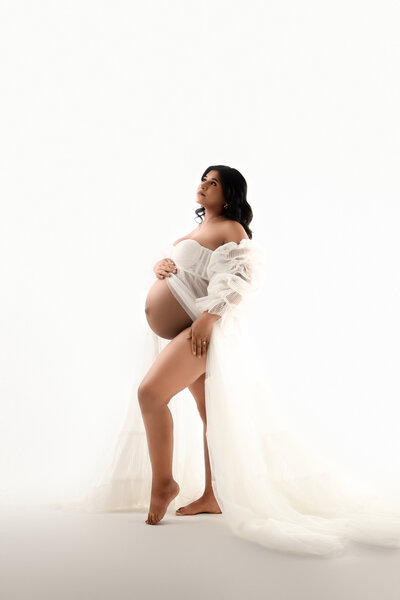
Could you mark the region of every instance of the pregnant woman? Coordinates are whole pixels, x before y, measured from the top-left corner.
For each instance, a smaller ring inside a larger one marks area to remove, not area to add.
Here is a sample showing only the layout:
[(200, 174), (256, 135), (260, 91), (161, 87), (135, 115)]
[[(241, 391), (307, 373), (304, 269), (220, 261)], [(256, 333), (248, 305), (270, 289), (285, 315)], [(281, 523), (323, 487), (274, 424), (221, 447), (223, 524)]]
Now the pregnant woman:
[(243, 327), (246, 311), (239, 311), (252, 291), (258, 289), (259, 277), (257, 248), (251, 240), (252, 233), (248, 226), (254, 214), (246, 199), (247, 184), (238, 170), (219, 165), (206, 168), (198, 187), (196, 200), (202, 207), (195, 212), (204, 218), (197, 228), (174, 242), (168, 255), (153, 266), (157, 279), (147, 296), (145, 310), (148, 323), (155, 335), (170, 341), (159, 354), (138, 386), (138, 399), (146, 433), (152, 473), (150, 505), (146, 523), (155, 525), (164, 517), (169, 505), (180, 492), (180, 486), (173, 476), (173, 419), (167, 403), (186, 387), (195, 399), (202, 420), (205, 467), (205, 488), (201, 497), (178, 509), (175, 514), (221, 513), (237, 534), (269, 547), (316, 555), (333, 555), (341, 551), (349, 540), (400, 547), (400, 506), (391, 511), (373, 497), (360, 495), (343, 473), (338, 475), (328, 463), (319, 463), (315, 454), (274, 410), (274, 405), (263, 383), (262, 368), (255, 367), (259, 353)]
[[(204, 512), (217, 514), (221, 511), (212, 489), (210, 463), (206, 437), (207, 425), (205, 401), (205, 378), (207, 350), (215, 322), (220, 319), (224, 309), (239, 299), (239, 294), (232, 288), (227, 302), (223, 292), (224, 288), (217, 289), (217, 282), (212, 282), (215, 289), (209, 289), (208, 268), (212, 256), (218, 249), (221, 256), (229, 250), (231, 259), (239, 265), (247, 253), (241, 240), (250, 240), (251, 232), (248, 226), (252, 218), (252, 211), (246, 199), (246, 182), (238, 170), (223, 166), (206, 168), (199, 184), (196, 198), (202, 208), (195, 212), (205, 215), (202, 223), (186, 236), (179, 239), (173, 244), (173, 254), (176, 260), (167, 257), (157, 262), (154, 271), (158, 279), (152, 286), (146, 300), (145, 312), (150, 327), (160, 337), (172, 340), (159, 355), (139, 386), (138, 397), (146, 430), (152, 469), (152, 483), (150, 507), (146, 524), (157, 524), (163, 517), (169, 504), (178, 493), (180, 489), (172, 474), (173, 448), (173, 420), (168, 404), (172, 397), (187, 386), (196, 402), (203, 424), (204, 454), (206, 475), (204, 493), (199, 499), (177, 510), (176, 515), (191, 515)], [(240, 277), (239, 272), (231, 277)]]
[[(391, 504), (377, 496), (376, 491), (369, 496), (360, 491), (357, 482), (322, 456), (319, 448), (309, 448), (307, 441), (280, 410), (265, 382), (266, 377), (262, 346), (252, 334), (255, 323), (262, 323), (264, 308), (254, 313), (258, 320), (249, 321), (252, 294), (259, 291), (264, 278), (265, 258), (262, 248), (254, 244), (249, 226), (253, 215), (246, 198), (247, 182), (236, 169), (219, 165), (207, 167), (200, 179), (195, 200), (201, 205), (195, 212), (202, 219), (198, 227), (169, 246), (153, 267), (156, 278), (146, 297), (143, 339), (138, 342), (144, 363), (140, 368), (137, 360), (132, 401), (114, 453), (114, 460), (101, 482), (77, 508), (92, 511), (147, 511), (147, 524), (156, 525), (173, 507), (178, 515), (217, 513), (237, 535), (271, 549), (314, 556), (333, 556), (342, 552), (349, 541), (400, 548), (400, 501), (393, 498)], [(193, 396), (203, 424), (196, 413), (193, 417), (187, 412)], [(204, 455), (205, 486), (198, 476)]]

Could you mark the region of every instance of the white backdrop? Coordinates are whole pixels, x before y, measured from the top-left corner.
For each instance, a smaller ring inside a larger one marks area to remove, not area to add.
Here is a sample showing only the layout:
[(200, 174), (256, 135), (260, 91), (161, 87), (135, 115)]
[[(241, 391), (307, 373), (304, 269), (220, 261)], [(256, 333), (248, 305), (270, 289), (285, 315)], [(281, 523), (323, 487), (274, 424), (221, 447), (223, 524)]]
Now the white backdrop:
[(266, 282), (254, 320), (267, 376), (279, 402), (300, 422), (317, 445), (363, 476), (385, 486), (399, 486), (400, 347), (399, 198), (399, 5), (391, 1), (220, 1), (60, 1), (24, 2), (17, 0), (0, 3), (1, 92), (0, 191), (1, 361), (0, 484), (3, 501), (29, 503), (78, 492), (100, 473), (124, 419), (131, 388), (132, 365), (141, 350), (134, 343), (144, 317), (144, 301), (156, 258), (154, 243), (170, 243), (195, 228), (196, 188), (206, 166), (223, 163), (241, 170), (248, 183), (248, 200), (253, 209), (253, 239), (265, 247), (268, 260)]

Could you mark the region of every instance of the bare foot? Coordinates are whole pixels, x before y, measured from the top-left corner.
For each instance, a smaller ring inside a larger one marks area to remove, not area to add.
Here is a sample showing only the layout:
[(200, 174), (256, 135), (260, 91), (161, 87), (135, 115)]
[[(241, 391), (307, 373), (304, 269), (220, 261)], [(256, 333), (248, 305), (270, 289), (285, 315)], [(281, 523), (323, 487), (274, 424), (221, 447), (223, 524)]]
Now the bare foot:
[(158, 488), (152, 486), (150, 506), (146, 523), (154, 525), (158, 523), (164, 516), (171, 501), (178, 495), (180, 488), (176, 481), (173, 480), (166, 486)]
[(206, 513), (221, 514), (222, 512), (214, 496), (206, 496), (204, 495), (197, 500), (187, 505), (176, 510), (176, 515), (193, 515), (201, 513)]

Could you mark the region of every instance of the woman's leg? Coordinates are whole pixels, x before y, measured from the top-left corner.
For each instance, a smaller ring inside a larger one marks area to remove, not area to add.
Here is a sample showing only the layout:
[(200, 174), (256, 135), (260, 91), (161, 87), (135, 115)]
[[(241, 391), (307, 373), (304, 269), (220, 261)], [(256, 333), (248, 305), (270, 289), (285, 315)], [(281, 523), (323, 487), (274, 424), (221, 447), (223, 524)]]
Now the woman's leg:
[(192, 354), (191, 347), (191, 341), (188, 337), (190, 326), (182, 330), (159, 354), (142, 381), (138, 389), (138, 398), (146, 431), (152, 470), (152, 487), (149, 513), (146, 523), (155, 524), (163, 518), (170, 502), (179, 492), (179, 485), (174, 480), (172, 474), (173, 439), (173, 420), (168, 404), (173, 396), (196, 381), (205, 370), (206, 364), (206, 355), (199, 357)]
[(211, 482), (211, 471), (206, 433), (207, 429), (207, 425), (205, 401), (205, 371), (201, 376), (188, 387), (196, 402), (199, 413), (203, 423), (204, 460), (205, 462), (205, 489), (202, 496), (197, 500), (176, 510), (176, 515), (192, 515), (202, 513), (221, 513), (221, 510), (215, 497)]

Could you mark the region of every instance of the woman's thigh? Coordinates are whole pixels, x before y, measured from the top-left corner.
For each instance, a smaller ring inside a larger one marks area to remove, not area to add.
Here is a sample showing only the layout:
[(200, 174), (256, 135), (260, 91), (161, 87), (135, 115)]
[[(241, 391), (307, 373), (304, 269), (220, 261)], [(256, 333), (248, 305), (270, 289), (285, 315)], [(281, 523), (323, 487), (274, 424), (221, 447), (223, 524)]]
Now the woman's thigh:
[(190, 386), (206, 371), (206, 354), (200, 357), (193, 354), (191, 348), (191, 339), (188, 337), (190, 326), (185, 328), (168, 343), (160, 353), (144, 377), (139, 387), (139, 392), (147, 391), (152, 398), (168, 403), (172, 397), (185, 388)]

